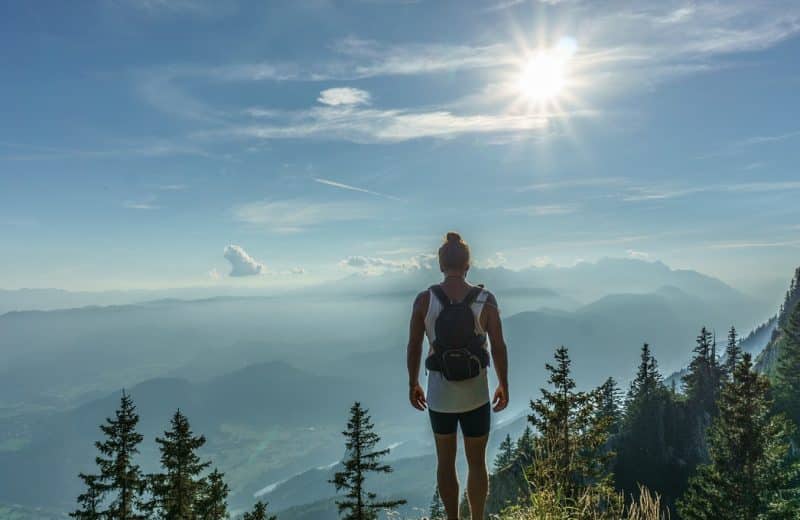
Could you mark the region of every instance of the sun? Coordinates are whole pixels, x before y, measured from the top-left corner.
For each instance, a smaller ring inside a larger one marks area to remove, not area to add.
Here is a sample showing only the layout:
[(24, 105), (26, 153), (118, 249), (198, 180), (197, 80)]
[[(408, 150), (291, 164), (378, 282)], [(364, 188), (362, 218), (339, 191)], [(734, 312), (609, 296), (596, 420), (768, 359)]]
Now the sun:
[(546, 101), (558, 97), (564, 88), (565, 80), (565, 65), (564, 60), (550, 52), (541, 51), (527, 60), (521, 69), (518, 80), (518, 86), (520, 94), (532, 101)]
[(519, 96), (530, 103), (540, 105), (546, 104), (557, 101), (564, 95), (569, 83), (569, 77), (570, 61), (575, 51), (574, 40), (562, 39), (559, 44), (551, 48), (542, 48), (528, 53), (520, 62), (516, 85)]

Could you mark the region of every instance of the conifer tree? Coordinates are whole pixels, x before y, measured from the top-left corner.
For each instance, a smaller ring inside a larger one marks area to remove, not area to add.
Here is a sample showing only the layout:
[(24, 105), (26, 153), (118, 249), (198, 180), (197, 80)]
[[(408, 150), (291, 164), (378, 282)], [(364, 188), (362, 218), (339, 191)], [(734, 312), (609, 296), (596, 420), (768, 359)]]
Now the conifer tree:
[(699, 466), (686, 494), (679, 503), (678, 508), (682, 518), (694, 520), (740, 520), (762, 518), (796, 518), (800, 511), (796, 485), (799, 470), (797, 462), (789, 459), (791, 424), (784, 417), (770, 415), (769, 384), (766, 378), (753, 371), (750, 354), (744, 354), (741, 361), (734, 369), (732, 380), (725, 384), (720, 396), (719, 413), (709, 430), (709, 463)]
[(630, 407), (631, 401), (651, 393), (655, 390), (659, 388), (662, 383), (662, 377), (658, 369), (658, 365), (655, 358), (652, 354), (648, 343), (644, 343), (641, 350), (640, 361), (635, 379), (631, 383), (627, 396), (626, 407)]
[(783, 328), (784, 333), (780, 345), (775, 376), (777, 403), (777, 409), (787, 415), (796, 425), (800, 425), (800, 303), (796, 303), (788, 315)]
[(692, 411), (700, 422), (702, 432), (712, 417), (716, 414), (716, 403), (722, 379), (722, 374), (716, 358), (713, 336), (704, 326), (697, 338), (693, 357), (688, 368), (688, 372), (683, 378), (686, 397)]
[(778, 326), (780, 330), (784, 329), (793, 310), (800, 301), (800, 266), (795, 271), (794, 275), (791, 281), (790, 286), (787, 292), (778, 317)]
[(684, 455), (684, 443), (688, 443), (682, 412), (674, 392), (666, 388), (658, 368), (658, 364), (648, 345), (643, 344), (636, 376), (631, 383), (627, 396), (625, 409), (618, 436), (612, 441), (617, 454), (614, 464), (615, 485), (629, 495), (639, 496), (641, 484), (658, 491), (669, 503), (682, 493), (689, 474), (680, 460)]
[(249, 512), (245, 512), (243, 516), (243, 520), (277, 520), (277, 517), (274, 515), (268, 515), (267, 510), (267, 506), (268, 504), (261, 501), (258, 501), (254, 506), (253, 510)]
[(206, 443), (203, 435), (195, 436), (185, 415), (178, 409), (171, 420), (171, 428), (164, 433), (164, 437), (155, 439), (160, 446), (162, 472), (151, 476), (152, 507), (160, 518), (167, 520), (179, 520), (194, 519), (201, 499), (205, 481), (201, 477), (202, 472), (212, 463), (201, 461), (196, 451)]
[(541, 389), (542, 397), (531, 403), (532, 413), (527, 417), (538, 433), (534, 438), (534, 461), (528, 472), (534, 489), (545, 489), (568, 500), (574, 500), (591, 486), (607, 484), (607, 465), (613, 454), (604, 450), (607, 438), (608, 420), (597, 413), (600, 405), (599, 391), (579, 392), (575, 390), (575, 382), (571, 376), (571, 361), (566, 348), (562, 346), (555, 351), (555, 365), (545, 364), (550, 375), (548, 381), (553, 390)]
[(740, 359), (742, 353), (735, 327), (732, 325), (728, 333), (728, 340), (725, 353), (724, 363), (721, 369), (723, 376), (726, 380), (731, 378), (734, 370)]
[(598, 412), (601, 418), (609, 424), (608, 433), (613, 434), (618, 431), (622, 414), (620, 404), (620, 391), (614, 378), (610, 377), (599, 387), (599, 398), (600, 400)]
[[(136, 520), (146, 518), (141, 513), (142, 499), (146, 486), (146, 481), (138, 465), (134, 462), (134, 458), (139, 452), (138, 447), (144, 437), (136, 430), (139, 419), (132, 398), (123, 390), (114, 418), (107, 418), (105, 423), (99, 427), (105, 436), (104, 441), (98, 441), (94, 444), (100, 453), (95, 460), (99, 471), (98, 475), (80, 475), (88, 490), (78, 497), (81, 508), (73, 513), (76, 518), (91, 518), (93, 514), (117, 520)], [(106, 507), (99, 510), (101, 503)]]
[(437, 486), (434, 492), (429, 509), (429, 520), (446, 520), (447, 516), (440, 496), (438, 486)]
[(530, 458), (533, 452), (533, 445), (534, 439), (533, 432), (530, 425), (526, 425), (522, 435), (517, 440), (515, 448), (515, 457), (521, 457), (519, 456)]
[(103, 517), (101, 513), (102, 500), (104, 495), (102, 485), (98, 482), (99, 477), (95, 475), (89, 475), (81, 473), (79, 476), (86, 487), (86, 491), (77, 497), (79, 508), (68, 515), (79, 520), (99, 520)]
[(513, 462), (515, 457), (514, 444), (509, 433), (506, 436), (499, 446), (497, 455), (494, 464), (495, 472), (507, 466)]
[(205, 478), (202, 484), (200, 494), (198, 498), (196, 516), (198, 520), (222, 520), (228, 518), (227, 505), (227, 499), (229, 492), (229, 488), (224, 479), (224, 475), (216, 469)]
[(342, 490), (346, 492), (344, 499), (336, 501), (338, 509), (344, 520), (376, 520), (378, 510), (391, 508), (404, 504), (406, 500), (394, 500), (378, 501), (376, 494), (365, 489), (364, 485), (367, 473), (388, 473), (392, 471), (391, 466), (379, 462), (390, 450), (375, 450), (375, 446), (380, 442), (380, 437), (373, 430), (374, 426), (368, 412), (359, 402), (355, 402), (350, 411), (350, 416), (346, 430), (342, 432), (346, 439), (347, 459), (343, 461), (344, 470), (336, 473), (330, 483), (334, 484), (337, 492)]

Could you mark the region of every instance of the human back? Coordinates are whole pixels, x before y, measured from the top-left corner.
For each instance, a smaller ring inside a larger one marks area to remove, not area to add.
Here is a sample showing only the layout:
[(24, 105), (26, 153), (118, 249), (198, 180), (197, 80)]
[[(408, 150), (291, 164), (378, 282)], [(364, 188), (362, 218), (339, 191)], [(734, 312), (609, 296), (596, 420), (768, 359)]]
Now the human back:
[[(508, 404), (507, 349), (503, 338), (501, 322), (496, 300), (488, 290), (470, 283), (466, 279), (470, 266), (470, 250), (458, 233), (450, 232), (439, 249), (439, 262), (443, 280), (418, 294), (413, 305), (407, 351), (407, 364), (409, 379), (409, 400), (412, 406), (421, 411), (427, 409), (437, 452), (437, 486), (449, 519), (458, 518), (459, 486), (455, 465), (457, 430), (461, 429), (468, 466), (467, 494), (472, 518), (482, 519), (488, 490), (488, 475), (486, 465), (486, 448), (491, 426), (491, 413), (503, 411)], [(427, 396), (419, 381), (423, 342), (426, 336), (430, 347), (426, 358)], [(490, 359), (497, 375), (498, 387), (490, 401), (488, 369)]]

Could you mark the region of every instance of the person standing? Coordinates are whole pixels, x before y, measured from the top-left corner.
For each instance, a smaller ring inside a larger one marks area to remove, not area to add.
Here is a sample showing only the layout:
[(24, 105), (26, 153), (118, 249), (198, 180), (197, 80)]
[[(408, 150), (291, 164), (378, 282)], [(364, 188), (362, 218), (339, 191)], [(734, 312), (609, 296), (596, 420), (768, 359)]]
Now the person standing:
[[(479, 285), (473, 286), (465, 280), (470, 267), (470, 248), (457, 232), (449, 232), (437, 254), (443, 281), (418, 294), (413, 305), (407, 350), (407, 364), (409, 379), (409, 399), (412, 406), (422, 412), (427, 409), (436, 444), (438, 489), (449, 520), (458, 520), (459, 484), (456, 471), (457, 429), (461, 428), (468, 467), (467, 495), (472, 520), (483, 520), (488, 490), (488, 474), (486, 462), (486, 450), (491, 422), (491, 411), (499, 412), (506, 408), (509, 400), (507, 348), (503, 337), (501, 320), (496, 299), (493, 294)], [(424, 336), (431, 347), (424, 362), (428, 373), (426, 394), (419, 381)], [(491, 400), (489, 391), (488, 368), (493, 362), (498, 384)]]

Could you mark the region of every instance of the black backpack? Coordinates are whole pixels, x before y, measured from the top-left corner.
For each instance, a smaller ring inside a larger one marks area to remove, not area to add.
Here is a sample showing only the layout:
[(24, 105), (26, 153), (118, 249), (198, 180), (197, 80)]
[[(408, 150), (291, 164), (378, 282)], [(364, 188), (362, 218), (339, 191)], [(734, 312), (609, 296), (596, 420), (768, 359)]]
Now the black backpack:
[(489, 366), (489, 354), (483, 346), (486, 341), (486, 335), (475, 334), (475, 318), (471, 306), (483, 289), (483, 286), (476, 286), (469, 291), (461, 302), (452, 302), (439, 284), (429, 287), (443, 307), (436, 320), (435, 327), (436, 340), (432, 344), (433, 352), (426, 360), (425, 366), (429, 370), (442, 372), (445, 378), (452, 381), (460, 381), (479, 376), (481, 369)]

